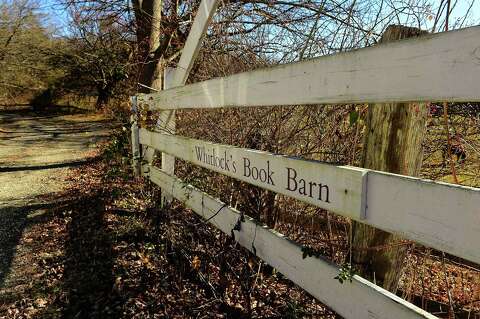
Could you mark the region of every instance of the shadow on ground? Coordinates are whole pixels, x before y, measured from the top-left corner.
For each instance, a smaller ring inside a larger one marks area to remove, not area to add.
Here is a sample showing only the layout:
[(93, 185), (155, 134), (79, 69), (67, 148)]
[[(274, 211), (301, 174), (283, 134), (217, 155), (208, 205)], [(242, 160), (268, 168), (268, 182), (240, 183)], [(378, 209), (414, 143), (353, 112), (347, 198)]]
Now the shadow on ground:
[[(30, 315), (36, 318), (120, 318), (124, 300), (114, 292), (115, 278), (113, 272), (115, 253), (112, 247), (111, 233), (106, 227), (104, 216), (105, 209), (102, 200), (98, 195), (75, 197), (75, 194), (66, 194), (62, 192), (49, 197), (49, 204), (34, 204), (23, 207), (0, 207), (0, 319), (8, 309), (25, 308), (25, 304), (31, 304), (35, 310)], [(47, 308), (37, 308), (38, 300), (49, 300)], [(52, 282), (51, 277), (58, 277), (58, 282)], [(2, 304), (11, 306), (2, 309)], [(28, 313), (20, 312), (21, 316)], [(30, 240), (25, 244), (25, 238)], [(18, 268), (31, 268), (26, 270)], [(58, 272), (57, 276), (52, 274)]]
[(4, 282), (10, 270), (12, 261), (18, 244), (25, 226), (28, 213), (30, 209), (36, 209), (31, 206), (29, 207), (6, 207), (0, 208), (0, 288), (4, 286)]
[[(70, 221), (67, 227), (68, 235), (65, 247), (64, 290), (67, 294), (67, 305), (63, 305), (63, 318), (119, 318), (122, 302), (114, 293), (115, 279), (113, 275), (113, 265), (115, 256), (112, 246), (112, 242), (104, 221), (104, 208), (101, 199), (96, 195), (76, 202), (71, 211)], [(89, 203), (87, 209), (83, 203)]]
[(78, 112), (72, 114), (71, 110), (39, 113), (26, 109), (0, 111), (0, 318), (20, 317), (33, 318), (119, 318), (116, 306), (118, 298), (111, 292), (115, 281), (113, 270), (114, 255), (110, 238), (103, 219), (104, 210), (102, 198), (93, 192), (87, 194), (78, 190), (64, 189), (71, 174), (68, 169), (73, 166), (79, 166), (99, 159), (91, 156), (96, 152), (96, 144), (110, 136), (111, 130), (116, 124), (97, 115)]
[(19, 110), (15, 111), (0, 111), (0, 166), (4, 167), (49, 164), (76, 160), (95, 149), (97, 143), (109, 137), (110, 131), (116, 124), (111, 120), (92, 113), (78, 111), (73, 113), (59, 110), (37, 113), (26, 110)]
[(6, 172), (27, 171), (32, 171), (50, 169), (59, 168), (76, 167), (85, 164), (92, 163), (100, 159), (97, 157), (91, 157), (89, 158), (83, 159), (64, 162), (58, 163), (38, 165), (22, 166), (4, 167), (0, 166), (0, 172)]

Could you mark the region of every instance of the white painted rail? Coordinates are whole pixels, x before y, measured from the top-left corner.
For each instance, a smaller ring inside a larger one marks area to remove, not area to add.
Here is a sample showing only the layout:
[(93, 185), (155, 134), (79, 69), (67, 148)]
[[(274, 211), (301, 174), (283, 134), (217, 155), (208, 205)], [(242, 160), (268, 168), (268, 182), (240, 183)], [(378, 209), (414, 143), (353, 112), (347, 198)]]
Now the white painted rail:
[[(236, 241), (240, 244), (277, 269), (284, 275), (345, 318), (365, 319), (410, 318), (437, 318), (391, 293), (358, 276), (354, 276), (352, 283), (348, 282), (341, 284), (334, 277), (339, 274), (339, 268), (326, 261), (316, 257), (308, 257), (304, 259), (301, 247), (276, 232), (258, 224), (253, 219), (246, 217), (239, 231), (234, 231)], [(163, 189), (169, 190), (172, 195), (226, 234), (230, 235), (240, 217), (239, 212), (192, 186), (185, 184), (177, 178), (171, 176), (152, 166), (145, 165), (146, 174), (152, 181)]]
[[(263, 188), (301, 200), (431, 247), (480, 264), (480, 189), (459, 186), (347, 166), (336, 166), (253, 150), (218, 144), (173, 135), (175, 119), (174, 110), (181, 109), (324, 104), (393, 102), (480, 102), (480, 26), (389, 43), (345, 53), (243, 73), (184, 86), (219, 0), (203, 0), (176, 70), (167, 74), (164, 92), (138, 96), (138, 105), (145, 109), (160, 110), (162, 128), (172, 127), (167, 134), (139, 129), (134, 120), (132, 126), (133, 153), (138, 154), (139, 144), (162, 151), (162, 170), (145, 163), (141, 172), (155, 183), (227, 234), (231, 234), (240, 217), (239, 213), (216, 199), (184, 183), (174, 176), (174, 157)], [(354, 277), (353, 282), (342, 285), (333, 278), (340, 272), (337, 267), (320, 258), (310, 257), (303, 259), (301, 247), (277, 233), (247, 218), (241, 225), (241, 230), (234, 233), (237, 241), (345, 318), (436, 318), (413, 305), (358, 276)]]
[(177, 136), (151, 132), (141, 128), (139, 142), (198, 165), (254, 185), (298, 199), (313, 205), (324, 208), (428, 246), (476, 262), (480, 264), (480, 189), (430, 181), (404, 176), (347, 166), (336, 166), (253, 150), (218, 144)]
[(211, 80), (148, 95), (139, 95), (138, 102), (153, 110), (159, 109), (208, 108), (256, 106), (320, 104), (382, 102), (432, 102), (436, 101), (467, 102), (480, 101), (480, 26), (465, 29), (435, 34), (389, 43), (345, 53), (322, 57), (307, 61), (273, 67)]
[(359, 220), (363, 218), (365, 205), (362, 195), (366, 195), (365, 188), (367, 170), (353, 167), (338, 167), (314, 161), (307, 161), (270, 153), (218, 144), (172, 135), (150, 132), (145, 129), (140, 129), (140, 143), (154, 148), (195, 164), (268, 190), (283, 194), (300, 200), (341, 214)]
[[(180, 59), (176, 68), (166, 68), (164, 74), (164, 90), (185, 85), (206, 33), (211, 19), (219, 3), (219, 0), (202, 0), (200, 4), (193, 24), (182, 52)], [(176, 116), (174, 110), (165, 110), (160, 112), (157, 124), (157, 128), (163, 131), (174, 135), (176, 123)], [(174, 174), (175, 158), (168, 154), (162, 153), (162, 162), (161, 160), (162, 170), (173, 175)], [(153, 150), (146, 150), (145, 157), (149, 163), (153, 162), (154, 154)], [(169, 194), (162, 194), (162, 205), (170, 200)]]

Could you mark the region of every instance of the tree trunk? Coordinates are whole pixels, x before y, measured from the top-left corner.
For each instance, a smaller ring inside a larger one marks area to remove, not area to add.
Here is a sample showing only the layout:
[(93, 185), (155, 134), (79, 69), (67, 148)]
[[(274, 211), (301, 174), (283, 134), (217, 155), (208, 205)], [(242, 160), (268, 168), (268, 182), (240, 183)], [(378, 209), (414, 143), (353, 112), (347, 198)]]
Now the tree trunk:
[(111, 94), (108, 89), (109, 88), (98, 88), (98, 94), (95, 106), (97, 110), (100, 110), (101, 109), (108, 104)]
[[(419, 103), (389, 103), (387, 104), (375, 104), (369, 105), (366, 123), (363, 150), (362, 167), (372, 169), (405, 175), (416, 176), (420, 173), (423, 153), (422, 148), (427, 115), (427, 105)], [(401, 244), (402, 238), (364, 224), (353, 222), (352, 227), (353, 261), (360, 269), (361, 274), (370, 279), (375, 278), (378, 284), (391, 291), (396, 291), (402, 271), (402, 267), (407, 253), (406, 246)], [(382, 37), (380, 43), (411, 37), (419, 36), (428, 32), (414, 28), (399, 26), (389, 26)]]
[(146, 88), (149, 87), (156, 90), (162, 90), (162, 77), (164, 65), (163, 60), (163, 53), (166, 47), (161, 45), (161, 20), (163, 0), (133, 0), (135, 15), (137, 26), (137, 41), (139, 45), (140, 57), (142, 64), (143, 64), (140, 71), (139, 82), (146, 87), (141, 87), (139, 91), (145, 93), (150, 93), (150, 89)]

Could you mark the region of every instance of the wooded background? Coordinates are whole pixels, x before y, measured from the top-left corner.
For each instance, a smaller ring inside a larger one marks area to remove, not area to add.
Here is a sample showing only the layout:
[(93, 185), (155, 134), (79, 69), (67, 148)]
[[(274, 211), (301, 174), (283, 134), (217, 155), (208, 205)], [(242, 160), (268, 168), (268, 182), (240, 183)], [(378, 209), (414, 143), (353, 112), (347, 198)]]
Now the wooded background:
[[(23, 0), (0, 2), (0, 95), (3, 105), (32, 105), (37, 110), (65, 105), (102, 110), (125, 122), (129, 113), (128, 97), (140, 93), (151, 93), (162, 89), (164, 68), (176, 66), (201, 1), (154, 0), (108, 1), (61, 0), (48, 2), (49, 10), (40, 2)], [(333, 163), (360, 166), (475, 186), (480, 186), (480, 107), (474, 103), (417, 105), (419, 112), (412, 114), (410, 104), (375, 105), (389, 110), (393, 117), (386, 118), (372, 105), (352, 105), (286, 106), (278, 108), (181, 111), (177, 112), (177, 133), (188, 137)], [(214, 16), (198, 58), (187, 81), (191, 83), (259, 68), (372, 46), (410, 36), (456, 29), (478, 24), (479, 8), (475, 1), (378, 0), (240, 1), (222, 1)], [(416, 269), (404, 261), (417, 258), (426, 248), (357, 224), (326, 211), (179, 161), (177, 167), (178, 176), (259, 220), (341, 265), (348, 263), (351, 254), (355, 266), (360, 273), (389, 289), (407, 294), (420, 287), (407, 279)], [(378, 140), (386, 140), (394, 130), (406, 133), (396, 141), (395, 152), (381, 154), (384, 149), (378, 149)], [(57, 29), (47, 14), (57, 9), (63, 12), (67, 28)], [(143, 111), (141, 121), (143, 126), (153, 128), (159, 114)], [(402, 124), (372, 137), (366, 127), (380, 132), (384, 122)], [(412, 34), (395, 33), (391, 25), (412, 27)], [(466, 153), (464, 161), (458, 161), (452, 153), (452, 145)], [(467, 306), (473, 307), (478, 287)], [(452, 256), (454, 262), (468, 264)], [(430, 255), (446, 257), (437, 251)], [(405, 164), (393, 168), (393, 162)]]

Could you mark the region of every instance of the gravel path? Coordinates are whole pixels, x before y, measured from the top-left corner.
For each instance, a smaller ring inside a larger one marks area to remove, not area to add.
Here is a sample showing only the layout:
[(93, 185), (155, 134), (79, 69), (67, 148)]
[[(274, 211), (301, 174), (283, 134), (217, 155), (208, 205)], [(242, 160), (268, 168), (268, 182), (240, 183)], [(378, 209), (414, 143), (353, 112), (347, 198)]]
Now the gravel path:
[(15, 256), (21, 248), (22, 235), (29, 226), (29, 219), (45, 212), (44, 210), (57, 204), (46, 199), (54, 196), (48, 196), (62, 190), (66, 184), (66, 176), (71, 166), (80, 165), (93, 156), (97, 143), (105, 139), (109, 136), (111, 124), (97, 115), (80, 114), (70, 115), (61, 114), (47, 115), (39, 115), (26, 111), (8, 112), (0, 110), (0, 304), (2, 297), (2, 287), (12, 286), (11, 280), (15, 280), (16, 266)]
[(98, 142), (109, 135), (108, 123), (96, 115), (79, 114), (75, 115), (46, 115), (40, 116), (24, 111), (13, 113), (0, 112), (0, 207), (7, 206), (29, 204), (41, 195), (61, 190), (64, 183), (63, 178), (69, 166), (78, 165), (92, 156)]

